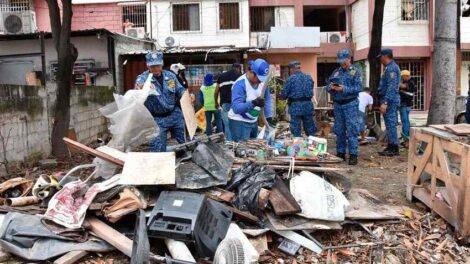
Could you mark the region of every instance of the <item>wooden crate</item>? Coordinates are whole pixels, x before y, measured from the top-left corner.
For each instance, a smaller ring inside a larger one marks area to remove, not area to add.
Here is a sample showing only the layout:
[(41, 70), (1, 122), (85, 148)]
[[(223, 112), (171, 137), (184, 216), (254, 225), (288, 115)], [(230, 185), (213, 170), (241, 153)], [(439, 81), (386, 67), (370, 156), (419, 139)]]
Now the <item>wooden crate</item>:
[[(461, 236), (466, 237), (470, 236), (470, 145), (465, 143), (466, 139), (436, 128), (427, 127), (425, 128), (413, 128), (411, 132), (408, 161), (408, 172), (407, 199), (411, 201), (414, 197), (425, 204), (456, 228)], [(431, 179), (422, 182), (420, 178)]]

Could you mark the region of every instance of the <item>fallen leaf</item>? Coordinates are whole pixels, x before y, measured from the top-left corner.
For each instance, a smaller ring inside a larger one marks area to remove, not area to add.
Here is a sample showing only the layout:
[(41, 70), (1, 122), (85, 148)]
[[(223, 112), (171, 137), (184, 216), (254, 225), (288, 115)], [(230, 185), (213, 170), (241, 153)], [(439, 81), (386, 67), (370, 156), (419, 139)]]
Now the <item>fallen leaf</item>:
[(404, 239), (404, 243), (407, 248), (412, 249), (413, 249), (413, 243), (408, 240), (409, 239)]
[(440, 238), (441, 236), (441, 234), (435, 233), (437, 234), (433, 234), (429, 235), (424, 239), (425, 241), (430, 240), (435, 240)]
[(356, 256), (356, 254), (350, 250), (346, 249), (338, 249), (338, 252), (344, 256)]
[(448, 241), (446, 237), (438, 246), (439, 247), (436, 247), (435, 251), (438, 252), (442, 250), (446, 245)]
[(413, 211), (409, 210), (404, 210), (403, 214), (407, 217), (411, 219), (413, 219)]

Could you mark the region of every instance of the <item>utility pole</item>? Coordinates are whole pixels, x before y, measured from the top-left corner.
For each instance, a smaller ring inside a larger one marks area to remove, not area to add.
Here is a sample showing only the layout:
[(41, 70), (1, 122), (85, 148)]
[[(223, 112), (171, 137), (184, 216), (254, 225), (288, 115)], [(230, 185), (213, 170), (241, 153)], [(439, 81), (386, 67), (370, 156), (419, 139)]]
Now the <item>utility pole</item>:
[[(457, 64), (456, 60), (457, 38), (457, 10), (458, 0), (440, 0), (435, 2), (435, 26), (434, 49), (432, 60), (432, 68), (433, 78), (431, 100), (430, 108), (427, 121), (428, 125), (433, 124), (446, 124), (453, 123), (455, 112), (456, 84), (456, 68)], [(429, 17), (433, 17), (431, 13)]]

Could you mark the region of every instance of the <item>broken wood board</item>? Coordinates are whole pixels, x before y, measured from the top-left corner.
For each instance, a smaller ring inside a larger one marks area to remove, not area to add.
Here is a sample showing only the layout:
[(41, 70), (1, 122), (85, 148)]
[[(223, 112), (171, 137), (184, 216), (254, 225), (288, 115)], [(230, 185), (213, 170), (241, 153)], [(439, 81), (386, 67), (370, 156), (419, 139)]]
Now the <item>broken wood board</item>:
[(322, 247), (317, 244), (313, 241), (307, 238), (292, 231), (285, 231), (275, 230), (273, 227), (272, 232), (273, 232), (302, 246), (310, 250), (315, 253), (320, 254), (322, 251)]
[(191, 101), (191, 97), (189, 93), (189, 90), (186, 90), (183, 94), (182, 98), (180, 100), (181, 109), (183, 113), (184, 119), (189, 136), (189, 140), (193, 139), (197, 129), (197, 120), (196, 120), (194, 107)]
[(266, 214), (272, 226), (277, 230), (285, 231), (294, 230), (339, 230), (343, 227), (337, 222), (327, 221), (323, 220), (309, 219), (299, 216), (295, 215), (296, 216), (277, 216), (272, 213), (268, 211)]
[(88, 255), (88, 252), (86, 251), (70, 251), (70, 252), (64, 255), (53, 262), (53, 264), (72, 264), (76, 262), (87, 255)]
[[(342, 171), (346, 171), (350, 170), (346, 168), (326, 167), (325, 167), (305, 166), (295, 166), (293, 167), (295, 171), (301, 171), (320, 172), (334, 172)], [(289, 165), (265, 165), (268, 167), (275, 170), (288, 170), (292, 167)]]
[(103, 222), (94, 217), (87, 218), (87, 220), (91, 230), (97, 237), (102, 239), (110, 244), (123, 253), (128, 257), (132, 257), (132, 253), (133, 241), (114, 229)]
[(280, 216), (285, 215), (289, 215), (296, 214), (301, 212), (301, 208), (294, 198), (291, 194), (288, 188), (280, 178), (276, 176), (276, 179), (269, 196), (269, 200), (274, 210), (275, 214)]
[(79, 150), (91, 155), (102, 159), (120, 166), (124, 166), (124, 161), (114, 157), (110, 155), (94, 149), (83, 144), (79, 142), (64, 137), (63, 140), (68, 147), (74, 149)]
[(257, 223), (260, 221), (259, 218), (247, 212), (241, 211), (233, 207), (225, 205), (231, 212), (232, 210), (233, 215), (237, 218), (248, 221), (253, 223)]
[(162, 152), (158, 153), (142, 152), (129, 152), (126, 156), (126, 160), (119, 183), (122, 185), (166, 185), (175, 184), (175, 152)]
[(266, 234), (264, 234), (254, 238), (249, 238), (250, 243), (251, 243), (258, 253), (259, 255), (263, 255), (269, 250), (268, 247), (268, 243)]
[(424, 128), (419, 128), (419, 130), (426, 134), (435, 136), (449, 140), (458, 140), (459, 138), (460, 137), (456, 135), (447, 131), (442, 130), (430, 127), (422, 127)]
[(346, 218), (357, 220), (383, 220), (398, 219), (402, 217), (399, 213), (390, 206), (383, 203), (375, 196), (368, 191), (364, 189), (360, 189), (352, 188), (349, 192), (346, 197), (350, 203), (350, 205), (345, 213)]
[(231, 203), (235, 196), (235, 193), (225, 190), (221, 188), (214, 187), (206, 191), (205, 194), (208, 197), (216, 201), (222, 202), (226, 202)]
[(449, 131), (457, 135), (462, 136), (470, 135), (470, 124), (456, 124), (452, 125), (445, 125), (445, 128)]

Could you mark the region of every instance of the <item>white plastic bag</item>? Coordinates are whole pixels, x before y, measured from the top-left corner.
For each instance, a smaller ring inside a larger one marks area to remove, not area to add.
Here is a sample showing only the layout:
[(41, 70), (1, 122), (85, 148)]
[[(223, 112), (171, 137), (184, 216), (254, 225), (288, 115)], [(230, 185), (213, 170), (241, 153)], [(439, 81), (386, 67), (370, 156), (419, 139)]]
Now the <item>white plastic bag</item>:
[(310, 172), (302, 171), (299, 176), (292, 178), (290, 182), (290, 191), (293, 196), (300, 206), (302, 210), (301, 216), (312, 219), (316, 219), (332, 221), (343, 221), (345, 218), (345, 211), (350, 204), (341, 191), (319, 176)]
[(268, 145), (272, 145), (275, 139), (275, 133), (276, 129), (271, 127), (267, 129), (267, 128), (266, 124), (261, 130), (262, 131), (258, 134), (257, 139), (263, 139), (267, 141)]

